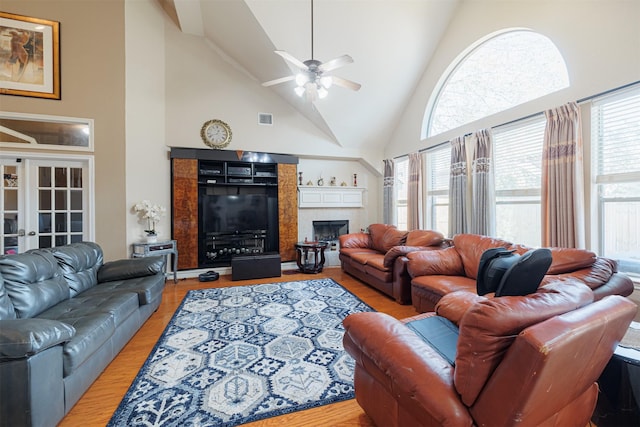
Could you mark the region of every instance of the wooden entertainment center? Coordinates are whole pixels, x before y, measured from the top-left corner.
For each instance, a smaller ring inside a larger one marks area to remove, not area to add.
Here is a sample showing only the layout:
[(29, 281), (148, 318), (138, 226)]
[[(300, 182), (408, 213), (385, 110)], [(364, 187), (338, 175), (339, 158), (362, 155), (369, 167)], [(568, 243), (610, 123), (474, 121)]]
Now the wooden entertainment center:
[[(180, 256), (178, 264), (178, 270), (205, 268), (230, 265), (232, 257), (277, 252), (283, 262), (295, 260), (295, 244), (298, 239), (297, 190), (297, 157), (288, 155), (253, 152), (180, 148), (171, 147), (172, 204), (171, 208), (172, 236), (176, 240)], [(244, 217), (237, 220), (219, 219), (217, 213), (228, 214), (237, 203), (236, 198), (247, 198), (246, 205), (236, 213)], [(219, 200), (220, 206), (216, 205), (214, 210), (207, 207)]]

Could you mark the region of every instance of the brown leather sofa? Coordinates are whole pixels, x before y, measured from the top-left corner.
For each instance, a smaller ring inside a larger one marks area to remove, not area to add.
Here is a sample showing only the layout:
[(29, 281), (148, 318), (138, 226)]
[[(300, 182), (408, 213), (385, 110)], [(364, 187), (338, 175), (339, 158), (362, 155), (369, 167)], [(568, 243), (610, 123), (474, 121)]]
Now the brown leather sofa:
[[(411, 296), (414, 307), (420, 313), (433, 311), (437, 303), (444, 295), (456, 291), (463, 290), (475, 293), (478, 268), (481, 255), (487, 249), (501, 247), (514, 250), (521, 255), (532, 248), (499, 239), (473, 234), (460, 234), (453, 237), (453, 246), (440, 251), (418, 251), (407, 254), (407, 270), (411, 278)], [(593, 252), (580, 249), (550, 248), (552, 255), (552, 263), (540, 286), (555, 280), (577, 279), (587, 284), (594, 294), (594, 300), (598, 300), (608, 295), (630, 296), (634, 289), (632, 281), (625, 275), (617, 272), (617, 263), (613, 260), (597, 256)]]
[(402, 231), (392, 225), (380, 224), (373, 224), (369, 226), (368, 233), (352, 233), (339, 236), (340, 250), (339, 258), (344, 271), (395, 299), (400, 304), (411, 304), (410, 277), (407, 272), (406, 267), (407, 259), (405, 255), (413, 251), (441, 249), (449, 245), (442, 234), (436, 231), (424, 230)]
[(454, 364), (450, 363), (423, 339), (406, 326), (407, 322), (436, 315), (427, 313), (400, 321), (386, 314), (374, 312), (352, 314), (343, 321), (345, 331), (343, 345), (356, 361), (354, 379), (356, 400), (376, 425), (388, 427), (399, 426), (568, 426), (583, 427), (588, 424), (596, 404), (598, 392), (597, 380), (637, 311), (635, 304), (620, 296), (608, 296), (591, 304), (594, 295), (587, 286), (577, 281), (558, 282), (540, 288), (536, 293), (525, 296), (483, 297), (466, 292), (454, 292), (443, 297), (438, 304), (437, 314), (454, 314), (458, 321), (459, 333)]

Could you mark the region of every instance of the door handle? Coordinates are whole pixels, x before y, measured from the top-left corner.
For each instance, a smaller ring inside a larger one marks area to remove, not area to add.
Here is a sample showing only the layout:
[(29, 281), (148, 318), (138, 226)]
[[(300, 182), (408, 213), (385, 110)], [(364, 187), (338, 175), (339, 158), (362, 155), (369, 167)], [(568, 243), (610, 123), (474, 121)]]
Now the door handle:
[(36, 234), (36, 232), (34, 231), (30, 231), (28, 234), (28, 236), (35, 236)]
[(17, 235), (20, 237), (25, 236), (25, 231), (24, 229), (20, 229), (17, 231)]

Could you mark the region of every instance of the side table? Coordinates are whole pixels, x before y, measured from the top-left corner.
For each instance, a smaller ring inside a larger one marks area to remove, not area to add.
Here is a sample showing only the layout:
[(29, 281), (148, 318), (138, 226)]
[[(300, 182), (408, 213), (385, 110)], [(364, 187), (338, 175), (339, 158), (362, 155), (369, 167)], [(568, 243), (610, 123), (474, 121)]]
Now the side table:
[(168, 256), (173, 254), (173, 267), (172, 267), (174, 279), (174, 283), (177, 283), (177, 269), (178, 261), (177, 240), (169, 240), (155, 243), (141, 242), (132, 244), (132, 257), (134, 258), (164, 255), (166, 260), (167, 268), (168, 270)]
[(298, 242), (295, 244), (296, 252), (296, 262), (301, 272), (306, 273), (318, 273), (322, 271), (325, 261), (325, 257), (324, 250), (328, 247), (328, 242), (320, 241), (314, 242)]

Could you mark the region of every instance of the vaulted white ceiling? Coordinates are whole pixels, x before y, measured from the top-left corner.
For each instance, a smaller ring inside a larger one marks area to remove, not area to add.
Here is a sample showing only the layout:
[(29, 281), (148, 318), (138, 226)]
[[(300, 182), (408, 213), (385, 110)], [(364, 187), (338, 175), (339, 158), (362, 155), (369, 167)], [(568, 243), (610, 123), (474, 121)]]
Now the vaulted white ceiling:
[[(339, 146), (353, 150), (374, 149), (381, 150), (390, 140), (393, 131), (427, 66), (432, 55), (458, 4), (458, 0), (314, 0), (314, 58), (323, 62), (348, 53), (355, 61), (332, 73), (359, 83), (363, 86), (357, 93), (334, 85), (325, 99), (310, 103), (294, 94), (295, 83), (290, 81), (270, 88), (297, 109)], [(204, 37), (211, 46), (241, 71), (260, 83), (296, 73), (297, 69), (284, 61), (274, 50), (283, 50), (303, 61), (311, 58), (311, 0), (160, 0), (177, 22), (183, 32)]]

